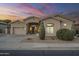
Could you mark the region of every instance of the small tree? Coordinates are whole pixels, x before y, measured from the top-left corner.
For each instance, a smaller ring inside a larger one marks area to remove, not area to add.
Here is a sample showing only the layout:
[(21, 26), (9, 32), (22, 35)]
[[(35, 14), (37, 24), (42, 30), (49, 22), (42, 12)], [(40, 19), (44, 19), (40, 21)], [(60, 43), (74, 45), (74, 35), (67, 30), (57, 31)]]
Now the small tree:
[(45, 40), (45, 31), (44, 24), (41, 20), (39, 28), (39, 37), (41, 40)]

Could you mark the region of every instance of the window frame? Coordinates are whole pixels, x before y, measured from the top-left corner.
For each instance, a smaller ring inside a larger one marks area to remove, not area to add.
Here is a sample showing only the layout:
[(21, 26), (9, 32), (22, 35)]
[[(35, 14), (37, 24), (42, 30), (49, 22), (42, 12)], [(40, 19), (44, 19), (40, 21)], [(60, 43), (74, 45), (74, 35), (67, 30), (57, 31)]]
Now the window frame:
[[(52, 34), (54, 33), (54, 24), (50, 23), (47, 23), (46, 26), (46, 32)], [(48, 24), (51, 24), (49, 27)], [(53, 29), (51, 32), (52, 27)]]

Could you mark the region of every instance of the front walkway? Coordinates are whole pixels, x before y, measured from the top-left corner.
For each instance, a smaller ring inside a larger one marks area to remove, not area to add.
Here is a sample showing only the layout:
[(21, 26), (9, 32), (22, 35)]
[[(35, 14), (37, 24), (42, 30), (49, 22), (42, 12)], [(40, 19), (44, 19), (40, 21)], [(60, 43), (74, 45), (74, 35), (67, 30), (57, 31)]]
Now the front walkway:
[[(75, 39), (72, 41), (62, 41), (57, 39), (53, 40), (48, 38), (49, 39), (43, 40), (41, 40), (37, 37), (39, 36), (34, 35), (30, 35), (29, 37), (29, 35), (25, 36), (23, 35), (19, 36), (15, 35), (5, 35), (4, 37), (4, 35), (0, 37), (0, 50), (79, 50), (79, 38)], [(28, 38), (29, 38), (29, 39), (28, 40)]]

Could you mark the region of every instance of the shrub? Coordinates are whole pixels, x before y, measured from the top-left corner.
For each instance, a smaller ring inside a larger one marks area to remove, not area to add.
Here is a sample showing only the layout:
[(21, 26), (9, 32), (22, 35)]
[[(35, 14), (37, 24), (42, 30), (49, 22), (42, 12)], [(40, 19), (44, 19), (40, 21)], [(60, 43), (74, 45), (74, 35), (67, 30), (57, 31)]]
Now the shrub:
[(68, 41), (72, 41), (74, 39), (74, 35), (73, 31), (72, 31), (68, 29), (61, 29), (57, 31), (56, 35), (58, 39)]
[(45, 30), (43, 22), (40, 22), (39, 31), (39, 36), (41, 40), (45, 40)]

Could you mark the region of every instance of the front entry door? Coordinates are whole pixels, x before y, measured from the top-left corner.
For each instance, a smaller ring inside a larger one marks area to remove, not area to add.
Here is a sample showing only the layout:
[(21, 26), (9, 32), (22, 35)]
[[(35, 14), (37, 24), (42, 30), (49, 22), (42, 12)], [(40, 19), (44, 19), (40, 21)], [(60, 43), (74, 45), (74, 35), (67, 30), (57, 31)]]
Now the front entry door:
[(38, 23), (28, 23), (28, 28), (27, 33), (32, 34), (38, 33), (38, 25), (39, 27)]
[(32, 27), (32, 34), (36, 33), (35, 32), (35, 27)]

